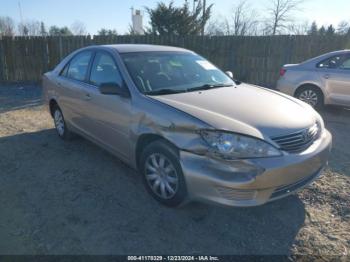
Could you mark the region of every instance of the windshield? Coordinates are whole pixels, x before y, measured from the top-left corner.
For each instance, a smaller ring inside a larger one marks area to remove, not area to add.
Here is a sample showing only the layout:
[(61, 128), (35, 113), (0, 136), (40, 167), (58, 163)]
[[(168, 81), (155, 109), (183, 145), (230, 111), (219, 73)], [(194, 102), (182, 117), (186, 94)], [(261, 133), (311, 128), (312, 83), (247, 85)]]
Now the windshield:
[(233, 80), (212, 64), (203, 58), (193, 53), (181, 52), (143, 52), (139, 53), (129, 53), (121, 54), (123, 60), (135, 84), (142, 93), (152, 95), (158, 95), (185, 92), (230, 86), (234, 85)]

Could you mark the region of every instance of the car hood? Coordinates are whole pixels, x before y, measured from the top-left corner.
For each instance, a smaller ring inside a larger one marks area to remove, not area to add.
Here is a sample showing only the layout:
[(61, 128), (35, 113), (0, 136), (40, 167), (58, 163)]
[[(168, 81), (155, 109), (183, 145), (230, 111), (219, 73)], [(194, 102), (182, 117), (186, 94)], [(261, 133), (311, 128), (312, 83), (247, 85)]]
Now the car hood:
[(205, 122), (214, 128), (220, 130), (224, 130), (246, 134), (262, 138), (271, 137), (295, 132), (312, 126), (316, 121), (316, 115), (311, 107), (293, 98), (271, 90), (246, 84), (242, 84), (235, 87), (227, 87), (201, 91), (158, 96), (152, 96), (152, 98), (178, 109), (195, 117)]

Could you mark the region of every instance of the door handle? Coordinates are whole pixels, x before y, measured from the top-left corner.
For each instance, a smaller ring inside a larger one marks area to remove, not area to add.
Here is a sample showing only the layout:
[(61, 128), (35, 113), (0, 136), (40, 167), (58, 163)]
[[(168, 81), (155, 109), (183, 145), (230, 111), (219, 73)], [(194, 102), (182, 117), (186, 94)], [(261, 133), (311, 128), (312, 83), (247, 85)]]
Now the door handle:
[(87, 101), (92, 99), (91, 95), (88, 93), (86, 94), (85, 95), (84, 99), (87, 100)]
[(325, 74), (324, 77), (325, 79), (329, 79), (330, 77), (330, 75), (329, 74)]

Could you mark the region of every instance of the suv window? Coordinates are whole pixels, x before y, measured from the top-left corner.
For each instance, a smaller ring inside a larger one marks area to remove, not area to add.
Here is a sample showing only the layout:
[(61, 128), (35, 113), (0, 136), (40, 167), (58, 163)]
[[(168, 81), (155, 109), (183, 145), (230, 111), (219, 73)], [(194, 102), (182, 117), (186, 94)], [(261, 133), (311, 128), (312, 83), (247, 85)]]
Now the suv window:
[[(70, 62), (67, 71), (66, 76), (69, 78), (80, 81), (84, 81), (85, 80), (89, 65), (90, 60), (92, 55), (92, 51), (86, 51), (76, 55)], [(65, 70), (61, 73), (63, 74), (66, 70)]]
[(317, 65), (318, 68), (324, 68), (335, 69), (339, 67), (342, 63), (344, 60), (345, 56), (343, 55), (338, 55), (329, 58), (325, 60), (324, 60)]
[(98, 52), (95, 57), (92, 67), (91, 71), (90, 82), (94, 85), (99, 86), (102, 84), (107, 83), (111, 83), (116, 84), (120, 86), (122, 86), (122, 78), (116, 65), (114, 60), (113, 59), (109, 54), (102, 52)]

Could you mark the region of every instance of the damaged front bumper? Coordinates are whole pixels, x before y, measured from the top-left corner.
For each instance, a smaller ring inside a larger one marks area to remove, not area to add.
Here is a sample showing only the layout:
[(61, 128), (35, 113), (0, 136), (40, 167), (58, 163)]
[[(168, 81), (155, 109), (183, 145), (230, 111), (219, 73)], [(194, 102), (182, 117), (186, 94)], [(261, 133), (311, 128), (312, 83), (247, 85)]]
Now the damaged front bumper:
[(208, 202), (230, 206), (257, 206), (286, 196), (295, 192), (308, 185), (318, 177), (327, 163), (332, 143), (332, 136), (326, 129), (322, 136), (304, 152), (297, 154), (286, 154), (280, 157), (230, 161), (212, 158), (208, 156), (198, 155), (184, 151), (180, 151), (180, 159), (187, 186), (190, 199)]

